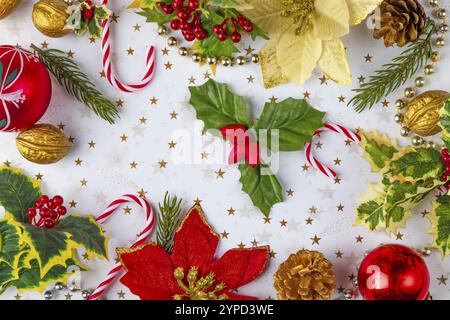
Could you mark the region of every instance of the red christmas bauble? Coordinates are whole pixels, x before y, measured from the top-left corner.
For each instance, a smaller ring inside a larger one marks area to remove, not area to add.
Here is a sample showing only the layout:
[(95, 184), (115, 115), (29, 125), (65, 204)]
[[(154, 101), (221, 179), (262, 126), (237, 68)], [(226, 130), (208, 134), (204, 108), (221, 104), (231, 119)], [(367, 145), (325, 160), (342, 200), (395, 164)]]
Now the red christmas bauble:
[(46, 111), (50, 102), (52, 92), (50, 76), (45, 66), (36, 56), (29, 52), (20, 48), (6, 45), (0, 47), (0, 131), (17, 131), (27, 129), (38, 121)]
[(430, 281), (428, 269), (422, 257), (418, 255), (416, 251), (404, 246), (395, 244), (383, 245), (370, 252), (364, 259), (361, 264), (358, 273), (358, 285), (360, 292), (364, 299), (369, 300), (422, 300), (427, 299)]

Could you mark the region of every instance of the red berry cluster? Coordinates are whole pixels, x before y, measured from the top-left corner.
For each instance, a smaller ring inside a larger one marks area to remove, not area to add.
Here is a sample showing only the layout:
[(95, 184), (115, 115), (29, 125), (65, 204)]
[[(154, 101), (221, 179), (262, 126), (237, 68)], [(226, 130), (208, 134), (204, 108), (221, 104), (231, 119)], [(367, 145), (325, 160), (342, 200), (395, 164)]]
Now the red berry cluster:
[(447, 181), (450, 174), (450, 157), (449, 150), (446, 148), (442, 148), (441, 153), (442, 162), (445, 164), (444, 172), (441, 176), (441, 180), (443, 181)]
[[(60, 195), (55, 196), (51, 199), (46, 195), (42, 195), (39, 200), (35, 202), (35, 207), (28, 209), (29, 222), (34, 225), (38, 227), (53, 228), (57, 223), (60, 217), (60, 216), (64, 216), (67, 212), (66, 206), (63, 206), (64, 199)], [(39, 220), (36, 219), (39, 213)]]
[(241, 33), (239, 32), (239, 28), (243, 29), (246, 32), (250, 33), (254, 30), (254, 26), (252, 22), (247, 18), (243, 16), (239, 16), (236, 18), (226, 19), (220, 24), (215, 25), (213, 30), (219, 41), (225, 41), (228, 37), (227, 26), (230, 21), (233, 29), (234, 30), (229, 38), (235, 43), (241, 42)]
[(172, 20), (170, 25), (172, 29), (176, 31), (181, 30), (184, 37), (188, 42), (196, 40), (194, 39), (203, 40), (206, 38), (207, 34), (203, 28), (201, 19), (199, 14), (197, 10), (199, 7), (199, 0), (188, 0), (186, 5), (184, 0), (174, 0), (171, 4), (162, 2), (157, 2), (156, 5), (160, 7), (164, 13), (170, 15), (176, 12), (176, 18)]
[(84, 8), (82, 11), (82, 15), (84, 20), (86, 21), (90, 21), (94, 17), (95, 11), (96, 10), (92, 9), (93, 4), (91, 0), (86, 0), (85, 3), (90, 7), (88, 8)]

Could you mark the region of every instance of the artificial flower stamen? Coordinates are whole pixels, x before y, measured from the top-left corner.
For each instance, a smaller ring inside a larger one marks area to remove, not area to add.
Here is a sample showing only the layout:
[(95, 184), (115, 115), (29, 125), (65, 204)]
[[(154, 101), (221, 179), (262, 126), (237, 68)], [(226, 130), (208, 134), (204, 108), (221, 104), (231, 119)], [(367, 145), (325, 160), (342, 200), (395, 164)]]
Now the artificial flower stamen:
[(314, 10), (314, 0), (282, 0), (283, 5), (290, 7), (282, 12), (282, 16), (285, 17), (292, 18), (294, 24), (298, 25), (296, 30), (296, 34), (299, 35), (303, 34), (304, 32), (312, 27), (312, 21)]

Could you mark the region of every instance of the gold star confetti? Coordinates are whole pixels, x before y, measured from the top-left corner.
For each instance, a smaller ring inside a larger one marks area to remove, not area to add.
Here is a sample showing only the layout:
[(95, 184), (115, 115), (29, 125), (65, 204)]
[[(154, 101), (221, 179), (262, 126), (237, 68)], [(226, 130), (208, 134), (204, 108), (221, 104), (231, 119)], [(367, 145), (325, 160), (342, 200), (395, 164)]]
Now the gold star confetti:
[(39, 173), (35, 175), (37, 181), (38, 180), (42, 180), (43, 176), (41, 173)]
[(349, 139), (346, 139), (345, 142), (345, 146), (351, 146), (351, 145), (353, 141)]
[(309, 217), (310, 218), (305, 219), (306, 225), (312, 225), (313, 221), (313, 219)]
[(424, 210), (421, 212), (422, 217), (424, 218), (430, 213), (428, 211)]
[(61, 121), (57, 126), (60, 130), (64, 130), (65, 126), (65, 123), (64, 125)]
[(166, 168), (168, 163), (169, 162), (164, 161), (166, 160), (162, 160), (158, 162), (160, 168)]
[(320, 82), (320, 85), (324, 85), (322, 84), (328, 85), (328, 78), (324, 75), (320, 78), (319, 77)]
[(251, 240), (252, 247), (257, 247), (258, 246), (258, 242), (255, 238), (252, 242)]
[(172, 140), (173, 141), (171, 141), (168, 143), (169, 147), (169, 149), (174, 149), (176, 147), (177, 143)]
[(162, 51), (162, 55), (168, 56), (170, 51), (170, 50), (165, 47), (165, 48), (160, 51)]
[(79, 158), (75, 160), (75, 165), (77, 166), (81, 166), (83, 161)]
[(336, 206), (338, 212), (343, 212), (344, 210), (344, 206), (341, 204), (340, 204)]
[(396, 236), (396, 240), (403, 240), (403, 236), (405, 235), (399, 232), (398, 232), (394, 235)]
[(322, 149), (323, 144), (320, 142), (319, 142), (315, 143), (316, 150), (317, 149)]
[(338, 158), (337, 157), (334, 161), (334, 163), (336, 166), (340, 166), (342, 161), (343, 160), (341, 160)]
[(122, 108), (124, 103), (125, 102), (121, 99), (117, 99), (119, 100), (116, 100), (116, 105), (118, 108)]
[(286, 191), (288, 196), (293, 196), (294, 195), (294, 191), (291, 189), (289, 189)]
[(284, 219), (280, 221), (280, 226), (282, 227), (286, 227), (288, 222)]
[(66, 53), (68, 58), (74, 58), (74, 54), (76, 54), (71, 50), (70, 50)]
[(158, 101), (158, 100), (154, 95), (150, 100), (150, 104), (152, 105), (156, 105)]
[(341, 259), (342, 259), (343, 255), (343, 253), (339, 250), (338, 250), (335, 252), (336, 258)]
[(305, 164), (302, 166), (302, 170), (305, 172), (309, 170), (309, 166)]
[(224, 178), (224, 174), (227, 173), (221, 170), (223, 169), (219, 169), (219, 170), (215, 172), (216, 176), (217, 179), (222, 178), (222, 179)]
[(385, 101), (382, 101), (382, 106), (385, 107), (389, 107), (389, 102), (387, 100), (383, 100)]
[(124, 299), (125, 297), (125, 291), (124, 293), (122, 289), (121, 291), (117, 292), (117, 295), (119, 299)]
[(359, 82), (360, 83), (364, 83), (364, 82), (366, 78), (362, 75), (361, 76), (357, 78)]
[(88, 253), (86, 251), (83, 255), (82, 253), (82, 258), (85, 260), (89, 260), (90, 258)]
[(196, 80), (196, 78), (191, 75), (188, 79), (190, 85), (191, 84), (195, 84)]
[(194, 201), (194, 205), (201, 205), (202, 200), (197, 197)]
[(101, 78), (105, 78), (106, 76), (106, 75), (105, 71), (101, 71), (100, 73), (99, 71), (100, 77)]
[(137, 192), (139, 196), (139, 197), (144, 198), (146, 197), (147, 191), (146, 191), (142, 188), (138, 191)]
[(355, 237), (356, 241), (356, 243), (362, 243), (364, 238), (362, 236), (358, 235), (359, 236)]
[[(271, 258), (275, 258), (275, 257), (277, 253), (272, 250), (269, 252), (270, 259)], [(270, 300), (272, 300), (271, 298)]]
[(133, 56), (135, 51), (135, 50), (130, 47), (127, 49), (127, 55), (129, 56)]
[(12, 166), (11, 165), (11, 162), (7, 160), (3, 162), (4, 165), (8, 167)]
[(204, 73), (203, 74), (204, 79), (210, 79), (211, 77), (211, 73), (208, 71), (207, 71)]
[(447, 277), (444, 277), (444, 275), (442, 275), (438, 278), (436, 279), (439, 281), (438, 285), (446, 285), (446, 283), (448, 279)]
[(233, 215), (234, 216), (236, 211), (233, 207), (229, 207), (231, 208), (227, 209), (228, 213), (229, 216)]
[(204, 152), (202, 152), (201, 155), (201, 159), (203, 160), (208, 158), (209, 154), (210, 153)]
[(136, 169), (138, 164), (139, 163), (137, 163), (134, 161), (133, 161), (129, 164), (131, 169)]
[(70, 135), (68, 139), (69, 141), (70, 142), (73, 144), (75, 140), (75, 138), (71, 136)]
[(246, 53), (246, 55), (250, 55), (256, 50), (254, 49), (253, 49), (250, 45), (249, 47), (245, 49)]
[(95, 148), (96, 144), (92, 139), (89, 143), (88, 141), (89, 149), (94, 148)]
[(304, 99), (309, 99), (311, 95), (311, 93), (307, 91), (306, 91), (303, 93)]
[(239, 249), (244, 249), (246, 247), (244, 243), (242, 242), (241, 242), (237, 245)]
[(168, 60), (168, 62), (164, 64), (166, 70), (172, 70), (173, 63), (172, 65)]
[(334, 178), (334, 183), (336, 184), (340, 184), (342, 180), (342, 179), (337, 176)]
[(270, 103), (275, 104), (277, 101), (279, 99), (274, 96), (272, 96), (269, 100)]
[(78, 203), (73, 200), (69, 202), (70, 207), (72, 208), (76, 208), (77, 204)]
[(170, 119), (177, 119), (178, 113), (175, 111), (171, 111), (173, 112), (169, 113), (170, 117)]
[(128, 135), (127, 137), (124, 133), (121, 137), (120, 135), (121, 142), (127, 142), (128, 138)]
[(96, 38), (93, 37), (89, 37), (90, 44), (96, 43)]
[(254, 83), (255, 78), (251, 75), (250, 76), (246, 78), (249, 84), (250, 83)]
[(65, 296), (65, 300), (71, 300), (73, 295), (69, 293), (68, 292)]
[(130, 206), (125, 206), (127, 207), (123, 208), (124, 214), (129, 214), (127, 215), (131, 214), (132, 208), (128, 207)]
[(369, 54), (368, 53), (365, 57), (364, 55), (365, 62), (372, 62), (372, 58), (374, 57)]
[(141, 26), (140, 25), (136, 23), (133, 27), (134, 31), (139, 32), (141, 28)]
[(345, 103), (345, 98), (346, 100), (345, 96), (342, 95), (338, 97), (339, 104), (340, 103)]
[(118, 21), (119, 16), (117, 15), (113, 12), (112, 16), (111, 17), (111, 21), (117, 23)]
[(317, 208), (313, 206), (314, 207), (312, 207), (308, 209), (309, 213), (314, 214), (318, 213), (317, 212)]
[(228, 239), (229, 233), (224, 230), (221, 234), (222, 238), (224, 238)]
[(146, 124), (147, 120), (145, 117), (141, 117), (139, 120), (140, 124)]
[(86, 188), (88, 181), (87, 180), (83, 178), (84, 179), (80, 180), (80, 183), (82, 187), (85, 186)]
[(310, 238), (311, 241), (312, 239), (312, 245), (317, 244), (319, 245), (320, 243), (318, 242), (322, 239), (316, 235), (315, 234), (313, 238)]
[(45, 41), (42, 43), (41, 42), (41, 47), (44, 49), (48, 49), (48, 47), (49, 43)]
[(21, 299), (21, 295), (18, 293), (14, 296), (15, 300), (20, 300)]
[(270, 224), (271, 223), (271, 219), (273, 218), (268, 217), (264, 217), (263, 220), (264, 220), (264, 224)]

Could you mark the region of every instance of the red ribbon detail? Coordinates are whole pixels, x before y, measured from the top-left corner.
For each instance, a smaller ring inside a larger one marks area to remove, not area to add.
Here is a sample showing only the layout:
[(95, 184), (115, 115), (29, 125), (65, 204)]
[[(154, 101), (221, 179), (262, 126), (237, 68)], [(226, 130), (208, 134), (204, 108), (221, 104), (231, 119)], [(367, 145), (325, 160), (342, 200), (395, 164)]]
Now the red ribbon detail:
[(260, 147), (258, 142), (254, 140), (248, 132), (248, 128), (243, 125), (230, 125), (224, 127), (220, 129), (221, 135), (227, 140), (231, 142), (233, 146), (228, 159), (228, 164), (235, 164), (240, 162), (244, 160), (252, 167), (257, 167), (260, 163)]

